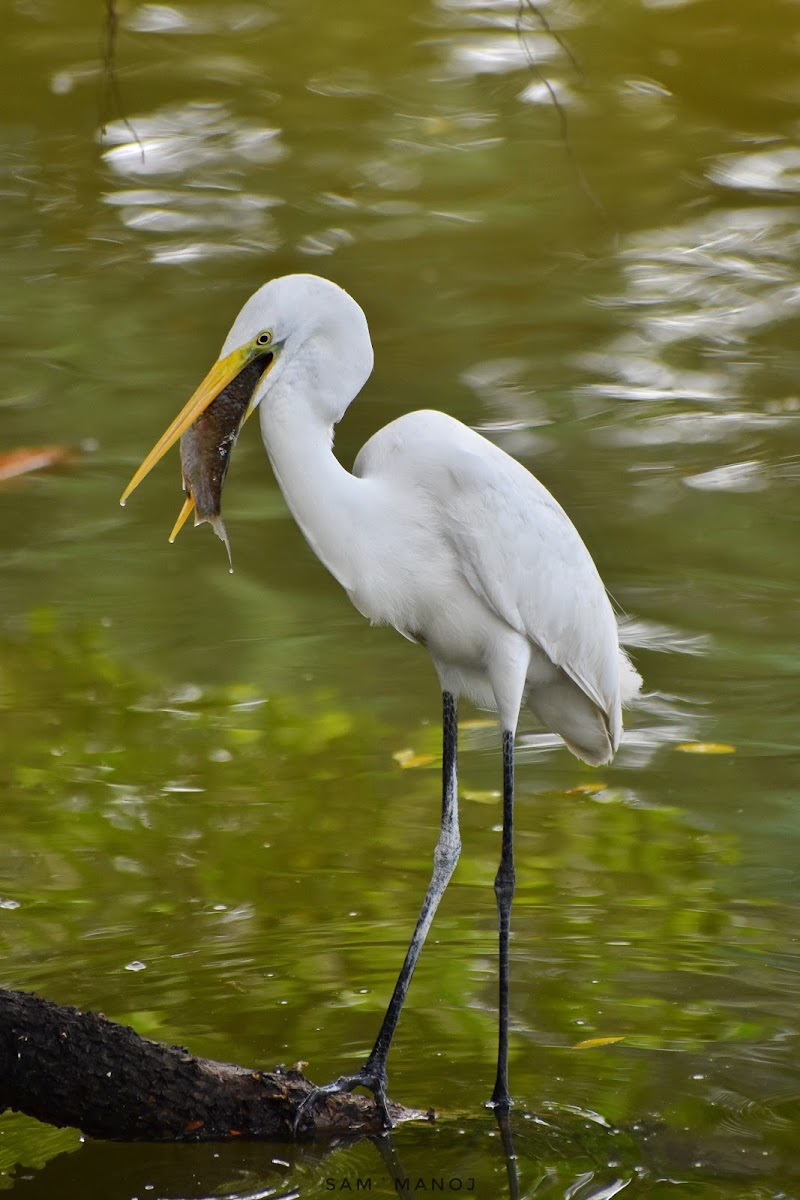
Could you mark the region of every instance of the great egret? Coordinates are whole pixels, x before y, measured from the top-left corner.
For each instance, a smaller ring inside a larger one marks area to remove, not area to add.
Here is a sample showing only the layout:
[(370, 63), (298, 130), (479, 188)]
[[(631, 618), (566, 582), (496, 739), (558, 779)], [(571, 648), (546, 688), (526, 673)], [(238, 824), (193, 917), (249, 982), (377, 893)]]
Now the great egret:
[[(337, 1091), (363, 1086), (372, 1091), (387, 1126), (387, 1056), (412, 975), (436, 910), (454, 870), (460, 851), (457, 791), (457, 702), (461, 695), (497, 712), (502, 733), (503, 815), (502, 851), (495, 883), (499, 920), (499, 1038), (496, 1080), (491, 1102), (502, 1114), (511, 1105), (508, 1078), (509, 929), (515, 878), (513, 856), (514, 737), (522, 702), (526, 702), (546, 728), (560, 734), (574, 755), (593, 765), (609, 763), (622, 734), (621, 704), (637, 691), (641, 681), (619, 645), (616, 621), (601, 578), (575, 527), (548, 490), (520, 464), (476, 432), (439, 411), (415, 411), (392, 422), (366, 442), (349, 473), (332, 454), (333, 429), (372, 372), (373, 352), (364, 311), (344, 290), (325, 278), (299, 274), (271, 280), (247, 300), (234, 322), (215, 365), (132, 478), (121, 503), (163, 455), (236, 381), (251, 380), (244, 403), (229, 421), (228, 450), (245, 415), (258, 408), (264, 445), (287, 504), (314, 553), (345, 589), (354, 606), (373, 623), (391, 625), (406, 638), (426, 646), (438, 674), (443, 696), (443, 793), (441, 823), (429, 887), (377, 1039), (363, 1067), (320, 1090)], [(173, 536), (198, 499), (197, 522), (217, 518), (213, 503), (199, 506), (199, 490), (183, 460), (187, 500)], [(201, 447), (200, 466), (210, 457)], [(196, 444), (191, 455), (197, 474)]]

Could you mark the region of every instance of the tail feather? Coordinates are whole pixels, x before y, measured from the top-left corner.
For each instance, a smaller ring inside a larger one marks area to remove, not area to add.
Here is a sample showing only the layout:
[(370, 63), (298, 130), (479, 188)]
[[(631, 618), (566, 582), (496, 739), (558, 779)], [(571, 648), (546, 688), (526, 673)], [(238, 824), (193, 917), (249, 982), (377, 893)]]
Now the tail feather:
[(533, 689), (528, 699), (529, 706), (544, 726), (562, 737), (572, 753), (583, 761), (593, 765), (602, 765), (611, 761), (615, 749), (605, 716), (575, 683), (565, 675), (560, 673), (560, 677), (551, 683)]
[[(610, 763), (618, 747), (622, 732), (620, 704), (609, 714), (601, 710), (569, 676), (560, 670), (556, 677), (532, 688), (528, 698), (528, 705), (544, 726), (562, 737), (568, 748), (575, 756), (590, 765), (599, 766)], [(625, 652), (620, 650), (620, 700), (625, 704), (639, 692), (642, 681)]]
[(623, 705), (629, 703), (639, 692), (643, 683), (641, 675), (637, 672), (626, 651), (620, 648), (620, 698)]

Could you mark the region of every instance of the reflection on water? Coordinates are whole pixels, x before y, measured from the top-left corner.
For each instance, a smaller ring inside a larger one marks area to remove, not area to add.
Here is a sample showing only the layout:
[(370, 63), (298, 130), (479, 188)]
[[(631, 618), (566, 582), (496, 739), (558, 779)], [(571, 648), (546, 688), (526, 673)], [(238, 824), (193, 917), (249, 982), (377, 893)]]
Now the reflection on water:
[[(225, 105), (196, 103), (181, 107), (171, 107), (151, 115), (109, 125), (102, 138), (110, 147), (102, 155), (114, 173), (128, 178), (162, 176), (182, 178), (181, 190), (122, 189), (106, 194), (105, 201), (119, 210), (120, 217), (127, 228), (145, 236), (154, 235), (150, 256), (153, 263), (176, 264), (245, 253), (262, 255), (277, 247), (279, 240), (270, 211), (280, 201), (275, 197), (243, 191), (240, 185), (244, 171), (277, 163), (284, 153), (277, 129), (242, 124)], [(185, 240), (188, 235), (206, 234), (204, 241)]]
[(586, 367), (612, 373), (616, 383), (600, 385), (601, 394), (611, 394), (616, 386), (626, 398), (652, 400), (669, 398), (719, 401), (741, 396), (749, 389), (752, 377), (762, 364), (757, 352), (741, 353), (748, 340), (761, 329), (800, 314), (800, 290), (797, 284), (797, 264), (800, 257), (800, 237), (795, 220), (784, 211), (759, 208), (715, 212), (681, 226), (648, 231), (621, 253), (625, 290), (618, 296), (597, 302), (625, 311), (627, 328), (606, 351), (583, 357)]
[(466, 40), (452, 47), (449, 63), (450, 69), (459, 74), (501, 73), (525, 69), (531, 60), (541, 63), (552, 57), (558, 48), (553, 39), (543, 35), (535, 38), (528, 34), (523, 42), (512, 27), (506, 35), (497, 37), (483, 37)]
[[(133, 4), (123, 12), (117, 62), (123, 106), (101, 139), (96, 129), (98, 5), (80, 0), (49, 6), (17, 0), (1, 47), (5, 382), (1, 398), (6, 446), (96, 443), (96, 452), (0, 488), (2, 832), (0, 910), (7, 983), (106, 1011), (149, 1035), (245, 1064), (306, 1059), (318, 1080), (350, 1067), (371, 1045), (427, 881), (438, 819), (439, 697), (427, 658), (387, 631), (368, 630), (302, 542), (279, 497), (255, 428), (244, 430), (225, 500), (238, 553), (234, 577), (202, 535), (165, 545), (179, 466), (167, 463), (123, 517), (115, 502), (132, 468), (208, 366), (244, 296), (271, 275), (310, 269), (335, 276), (366, 308), (376, 348), (376, 373), (338, 431), (337, 448), (346, 464), (373, 430), (410, 407), (442, 407), (472, 424), (532, 467), (573, 516), (611, 589), (645, 688), (614, 766), (592, 772), (531, 725), (521, 730), (513, 959), (513, 1122), (522, 1194), (557, 1200), (667, 1195), (752, 1200), (797, 1193), (798, 859), (796, 484), (800, 476), (798, 159), (796, 129), (797, 5), (778, 1), (635, 0), (621, 7), (497, 0), (411, 0), (405, 7), (345, 4)], [(439, 1126), (398, 1131), (397, 1153), (410, 1177), (476, 1178), (475, 1195), (504, 1195), (507, 1170), (485, 1100), (495, 1052), (496, 943), (493, 895), (500, 818), (497, 730), (465, 709), (461, 766), (464, 853), (410, 992), (389, 1071), (397, 1098), (442, 1110)], [(312, 1150), (80, 1147), (75, 1136), (4, 1117), (1, 1168), (31, 1194), (198, 1195), (294, 1188), (306, 1198), (365, 1175), (389, 1195), (385, 1163), (371, 1146)], [(604, 222), (577, 181), (577, 164), (609, 215)]]
[(251, 34), (274, 21), (274, 16), (258, 6), (233, 3), (217, 7), (207, 6), (144, 4), (136, 6), (125, 17), (125, 28), (136, 33), (159, 34), (214, 34), (231, 33), (243, 35)]
[(760, 491), (769, 485), (763, 465), (751, 459), (751, 461), (737, 462), (685, 477), (683, 482), (690, 487), (703, 490), (720, 490), (736, 492)]
[(184, 107), (173, 107), (146, 117), (133, 117), (136, 139), (132, 139), (128, 123), (115, 123), (108, 126), (102, 138), (114, 147), (104, 152), (104, 157), (111, 169), (121, 174), (160, 175), (188, 175), (191, 183), (194, 172), (202, 171), (207, 178), (216, 168), (224, 167), (226, 173), (240, 171), (245, 164), (269, 164), (278, 160), (283, 152), (278, 140), (279, 130), (246, 125), (234, 120), (224, 106), (195, 103)]
[(792, 193), (800, 191), (800, 146), (781, 146), (764, 151), (744, 153), (722, 157), (709, 167), (709, 177), (716, 183), (729, 187), (758, 192), (767, 191)]

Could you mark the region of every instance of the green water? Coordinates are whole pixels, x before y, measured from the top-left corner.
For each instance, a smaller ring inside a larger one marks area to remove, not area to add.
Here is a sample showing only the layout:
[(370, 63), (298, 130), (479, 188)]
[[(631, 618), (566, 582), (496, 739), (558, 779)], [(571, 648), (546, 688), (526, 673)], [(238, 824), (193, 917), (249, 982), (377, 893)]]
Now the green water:
[[(793, 0), (570, 0), (540, 6), (578, 64), (514, 1), (432, 0), (121, 5), (118, 86), (132, 132), (114, 112), (100, 141), (103, 5), (86, 0), (5, 0), (0, 56), (2, 444), (75, 446), (69, 465), (0, 486), (0, 920), (4, 984), (96, 1010), (205, 1055), (266, 1067), (303, 1058), (319, 1082), (350, 1068), (370, 1049), (426, 885), (438, 821), (438, 686), (424, 652), (366, 624), (316, 561), (284, 509), (253, 423), (241, 438), (225, 495), (236, 573), (207, 529), (165, 542), (181, 500), (174, 454), (121, 511), (116, 500), (132, 470), (211, 365), (240, 303), (266, 278), (301, 269), (334, 277), (365, 307), (377, 352), (374, 378), (337, 433), (345, 463), (376, 428), (413, 407), (440, 407), (482, 430), (538, 474), (573, 516), (620, 608), (646, 690), (612, 768), (590, 771), (530, 726), (519, 737), (516, 897), (512, 949), (512, 1113), (521, 1195), (572, 1200), (795, 1197), (800, 1191), (798, 612), (800, 288), (800, 6)], [(394, 1097), (441, 1113), (438, 1125), (397, 1130), (393, 1146), (408, 1177), (489, 1198), (508, 1195), (504, 1154), (486, 1100), (494, 1079), (498, 736), (482, 723), (463, 730), (463, 855), (416, 974), (389, 1064)], [(395, 1194), (377, 1147), (114, 1147), (8, 1115), (0, 1123), (0, 1180), (26, 1197), (353, 1194)], [(556, 91), (568, 122), (569, 151), (543, 81)], [(594, 1037), (624, 1040), (573, 1050)]]

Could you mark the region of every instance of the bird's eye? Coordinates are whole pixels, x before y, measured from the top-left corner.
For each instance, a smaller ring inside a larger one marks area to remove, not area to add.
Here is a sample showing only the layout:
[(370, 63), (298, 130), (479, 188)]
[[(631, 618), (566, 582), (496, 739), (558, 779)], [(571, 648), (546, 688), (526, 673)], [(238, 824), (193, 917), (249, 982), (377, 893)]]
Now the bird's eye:
[(267, 346), (272, 342), (273, 336), (272, 331), (262, 331), (256, 339), (256, 344), (260, 346)]

